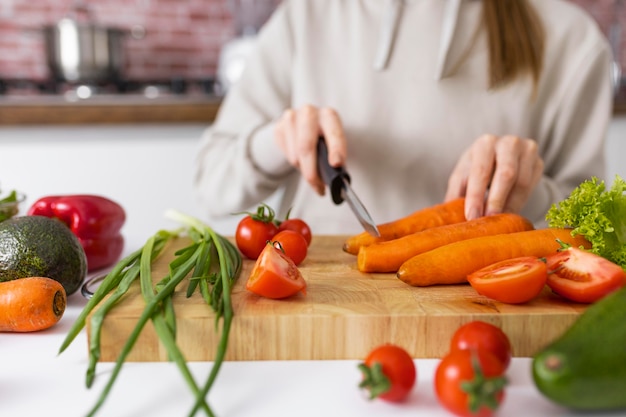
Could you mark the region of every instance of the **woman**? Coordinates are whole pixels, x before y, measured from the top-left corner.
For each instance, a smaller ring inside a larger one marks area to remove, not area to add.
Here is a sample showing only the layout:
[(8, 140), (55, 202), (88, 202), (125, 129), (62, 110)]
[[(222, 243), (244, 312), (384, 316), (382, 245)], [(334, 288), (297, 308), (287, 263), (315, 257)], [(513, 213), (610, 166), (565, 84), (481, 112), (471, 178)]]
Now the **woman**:
[(576, 185), (592, 176), (604, 177), (604, 137), (612, 111), (611, 56), (609, 45), (593, 20), (579, 8), (561, 0), (341, 0), (285, 0), (259, 34), (257, 47), (242, 76), (224, 100), (215, 123), (207, 130), (198, 154), (195, 186), (201, 203), (211, 217), (251, 209), (272, 195), (280, 196), (279, 217), (291, 208), (291, 216), (306, 219), (317, 233), (354, 233), (362, 230), (347, 205), (334, 206), (317, 174), (315, 146), (319, 133), (325, 136), (329, 151), (329, 162), (335, 166), (344, 165), (352, 177), (352, 186), (377, 223), (391, 221), (424, 207), (465, 195), (467, 219), (504, 211), (520, 212), (540, 226), (550, 205), (563, 199)]

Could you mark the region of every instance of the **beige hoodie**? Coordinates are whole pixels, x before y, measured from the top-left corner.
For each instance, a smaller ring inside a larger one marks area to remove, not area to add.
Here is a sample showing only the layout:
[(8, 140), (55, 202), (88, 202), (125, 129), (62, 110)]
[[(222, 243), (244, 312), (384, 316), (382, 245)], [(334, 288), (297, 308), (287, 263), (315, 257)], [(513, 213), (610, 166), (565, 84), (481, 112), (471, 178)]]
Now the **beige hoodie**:
[(305, 104), (334, 107), (341, 116), (349, 142), (346, 167), (352, 178), (353, 188), (377, 223), (387, 222), (443, 200), (449, 175), (462, 152), (482, 134), (512, 134), (537, 140), (546, 171), (522, 213), (541, 226), (550, 205), (563, 199), (576, 185), (592, 176), (604, 178), (604, 140), (612, 109), (611, 54), (607, 41), (593, 20), (574, 4), (559, 0), (532, 0), (544, 23), (547, 40), (544, 66), (536, 98), (531, 98), (532, 82), (528, 77), (495, 92), (487, 89), (488, 56), (484, 29), (465, 60), (461, 60), (480, 21), (482, 2), (472, 0), (285, 0), (262, 30), (241, 79), (224, 99), (215, 123), (206, 130), (197, 157), (195, 190), (209, 221), (254, 207), (269, 196), (280, 196), (279, 217), (292, 207), (291, 217), (301, 217), (311, 224), (315, 234), (340, 234), (361, 232), (362, 228), (346, 204), (335, 206), (328, 195), (319, 197), (289, 164), (273, 140), (274, 121), (288, 108), (297, 108)]

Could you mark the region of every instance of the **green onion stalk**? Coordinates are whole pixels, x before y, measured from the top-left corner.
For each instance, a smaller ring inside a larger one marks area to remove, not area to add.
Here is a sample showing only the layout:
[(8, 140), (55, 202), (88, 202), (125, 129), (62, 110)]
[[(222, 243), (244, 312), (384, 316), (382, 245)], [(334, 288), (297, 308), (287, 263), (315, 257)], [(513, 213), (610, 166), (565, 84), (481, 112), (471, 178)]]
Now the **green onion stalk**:
[[(160, 340), (168, 354), (168, 359), (175, 363), (195, 397), (195, 403), (189, 415), (194, 416), (201, 408), (209, 417), (216, 415), (205, 400), (218, 374), (225, 357), (233, 313), (230, 295), (232, 286), (241, 272), (242, 259), (237, 249), (229, 240), (218, 234), (198, 219), (174, 210), (168, 210), (165, 216), (182, 224), (182, 228), (172, 231), (159, 231), (148, 239), (144, 246), (118, 262), (107, 275), (79, 315), (62, 344), (59, 353), (67, 348), (84, 327), (89, 316), (90, 325), (89, 361), (86, 374), (86, 387), (91, 387), (95, 378), (95, 369), (100, 356), (100, 337), (104, 319), (137, 279), (146, 305), (118, 357), (109, 379), (96, 403), (87, 416), (95, 415), (106, 399), (124, 364), (146, 323), (151, 321)], [(188, 298), (198, 291), (207, 304), (215, 313), (215, 327), (217, 332), (222, 321), (220, 338), (212, 369), (204, 385), (200, 388), (192, 376), (184, 356), (176, 342), (176, 320), (173, 302), (174, 290), (189, 276), (186, 292)], [(152, 275), (152, 265), (168, 242), (186, 233), (190, 240), (190, 244), (176, 251), (165, 276), (154, 283)]]

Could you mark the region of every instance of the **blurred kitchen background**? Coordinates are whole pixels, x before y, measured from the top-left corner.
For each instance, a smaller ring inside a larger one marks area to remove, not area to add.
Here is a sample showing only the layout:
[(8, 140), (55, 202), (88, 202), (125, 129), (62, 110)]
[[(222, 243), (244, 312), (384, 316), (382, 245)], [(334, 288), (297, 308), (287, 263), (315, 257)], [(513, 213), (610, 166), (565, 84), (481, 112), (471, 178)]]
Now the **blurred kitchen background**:
[[(3, 89), (10, 89), (17, 80), (27, 80), (45, 83), (55, 76), (50, 70), (46, 57), (50, 48), (46, 46), (46, 38), (52, 36), (43, 29), (55, 25), (64, 18), (70, 16), (108, 28), (120, 29), (127, 34), (120, 36), (111, 36), (113, 42), (124, 44), (121, 50), (112, 52), (124, 56), (118, 76), (123, 80), (150, 82), (160, 81), (187, 82), (191, 83), (214, 80), (218, 74), (220, 54), (229, 43), (247, 36), (253, 36), (281, 0), (86, 0), (3, 0), (0, 4), (0, 80), (4, 80)], [(571, 0), (589, 11), (612, 42), (619, 64), (626, 65), (626, 31), (620, 29), (626, 18), (622, 10), (622, 0)]]
[[(40, 196), (58, 193), (100, 193), (116, 199), (126, 207), (129, 217), (126, 228), (127, 235), (145, 238), (168, 224), (161, 217), (165, 209), (173, 207), (202, 218), (191, 191), (195, 150), (202, 131), (215, 117), (223, 93), (241, 72), (256, 33), (281, 0), (0, 0), (0, 192), (18, 189), (27, 195), (23, 209)], [(622, 0), (570, 0), (589, 11), (606, 34), (613, 48), (621, 86), (616, 94), (615, 117), (610, 129), (606, 152), (609, 157), (609, 181), (617, 173), (626, 178), (626, 90), (620, 70), (626, 67), (626, 15)], [(215, 228), (225, 234), (232, 234), (238, 218), (216, 219)], [(88, 51), (77, 39), (91, 38), (99, 51)], [(93, 30), (82, 33), (86, 26)]]
[[(29, 88), (53, 89), (52, 81), (88, 82), (101, 84), (105, 81), (139, 83), (171, 82), (178, 91), (196, 83), (211, 82), (218, 76), (220, 61), (225, 59), (224, 51), (242, 39), (251, 39), (273, 11), (279, 0), (108, 0), (104, 1), (50, 0), (3, 0), (0, 6), (0, 78), (4, 92), (25, 93)], [(85, 68), (80, 73), (74, 75), (57, 67), (62, 64), (67, 65), (72, 57), (59, 55), (76, 52), (70, 41), (73, 36), (84, 42), (92, 40), (97, 56), (89, 56), (86, 45), (78, 45)], [(63, 24), (68, 18), (78, 23), (79, 34), (72, 34)], [(232, 72), (241, 68), (234, 62)], [(119, 87), (138, 88), (134, 84)], [(212, 85), (201, 85), (208, 90)]]

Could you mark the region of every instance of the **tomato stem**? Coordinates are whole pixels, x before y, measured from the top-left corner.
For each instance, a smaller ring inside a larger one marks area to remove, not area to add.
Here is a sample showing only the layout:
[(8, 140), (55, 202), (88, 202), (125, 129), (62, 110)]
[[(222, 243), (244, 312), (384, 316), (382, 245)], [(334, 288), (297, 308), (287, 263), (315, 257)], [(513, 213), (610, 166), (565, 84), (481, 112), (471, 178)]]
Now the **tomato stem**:
[(250, 216), (253, 220), (258, 221), (265, 223), (275, 223), (275, 212), (270, 206), (265, 203), (261, 203), (257, 208), (256, 212), (237, 212), (232, 215), (238, 215), (245, 214)]
[(369, 392), (369, 398), (373, 399), (389, 391), (391, 387), (391, 383), (388, 377), (383, 373), (382, 365), (378, 362), (374, 362), (370, 367), (364, 363), (359, 364), (358, 369), (363, 373), (363, 379), (358, 388), (367, 389)]
[(472, 349), (472, 365), (474, 372), (474, 377), (472, 380), (464, 381), (460, 384), (461, 389), (468, 394), (468, 407), (471, 413), (476, 414), (483, 406), (495, 411), (499, 406), (498, 395), (508, 383), (506, 376), (486, 377), (483, 371), (476, 351)]
[(559, 252), (565, 250), (566, 250), (572, 247), (571, 244), (561, 241), (563, 240), (557, 239), (556, 240), (558, 244), (559, 242), (560, 247), (558, 250)]

